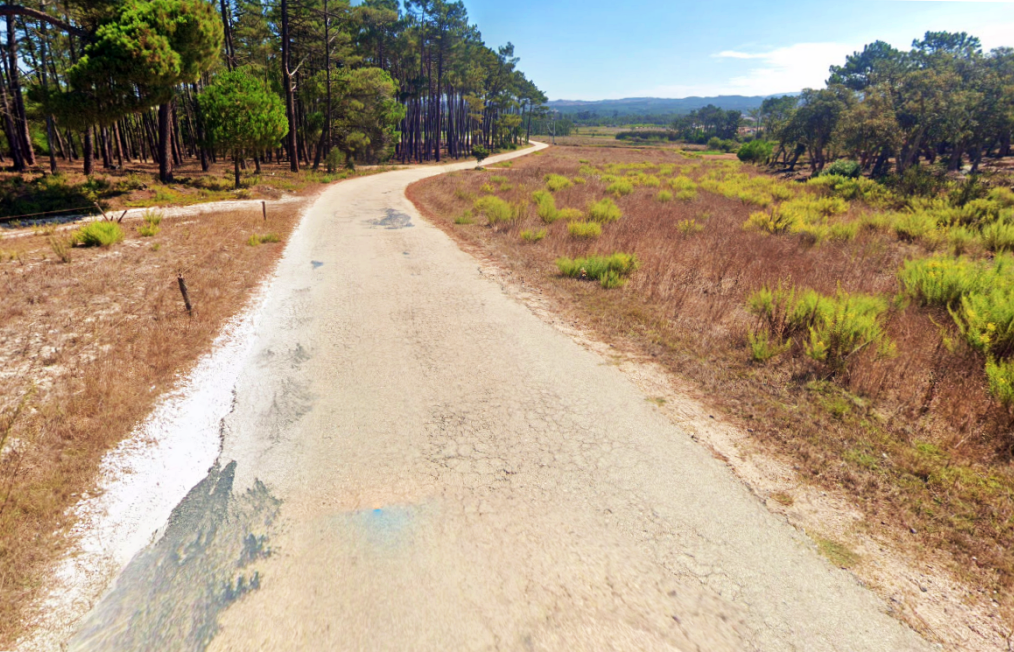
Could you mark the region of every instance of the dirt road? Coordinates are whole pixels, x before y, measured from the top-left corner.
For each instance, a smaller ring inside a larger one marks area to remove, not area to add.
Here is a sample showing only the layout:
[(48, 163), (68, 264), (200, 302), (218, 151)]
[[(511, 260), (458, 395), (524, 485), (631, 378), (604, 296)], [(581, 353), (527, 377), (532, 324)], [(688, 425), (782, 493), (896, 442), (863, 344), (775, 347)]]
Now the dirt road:
[(883, 602), (819, 556), (808, 539), (768, 512), (722, 464), (675, 427), (613, 367), (539, 319), (510, 298), (440, 231), (420, 219), (402, 194), (408, 183), (438, 172), (430, 167), (341, 182), (322, 195), (293, 236), (267, 305), (253, 358), (236, 386), (234, 409), (224, 422), (221, 461), (177, 508), (161, 539), (136, 557), (70, 643), (73, 650), (655, 650), (923, 650), (931, 646), (886, 614)]

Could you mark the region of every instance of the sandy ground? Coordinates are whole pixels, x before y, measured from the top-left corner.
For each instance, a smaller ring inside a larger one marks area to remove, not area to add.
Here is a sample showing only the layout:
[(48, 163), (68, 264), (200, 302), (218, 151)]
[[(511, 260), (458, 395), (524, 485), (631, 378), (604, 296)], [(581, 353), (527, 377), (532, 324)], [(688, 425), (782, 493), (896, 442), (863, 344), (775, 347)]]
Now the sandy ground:
[(580, 345), (512, 298), (439, 230), (420, 219), (402, 194), (408, 183), (441, 171), (419, 169), (356, 179), (333, 186), (317, 200), (294, 235), (263, 305), (249, 354), (242, 357), (231, 410), (222, 422), (222, 451), (217, 463), (174, 509), (160, 538), (134, 556), (110, 590), (80, 625), (69, 650), (443, 649), (931, 650), (919, 636), (889, 615), (887, 604), (818, 554), (811, 540), (769, 510), (721, 461), (669, 418), (609, 359)]

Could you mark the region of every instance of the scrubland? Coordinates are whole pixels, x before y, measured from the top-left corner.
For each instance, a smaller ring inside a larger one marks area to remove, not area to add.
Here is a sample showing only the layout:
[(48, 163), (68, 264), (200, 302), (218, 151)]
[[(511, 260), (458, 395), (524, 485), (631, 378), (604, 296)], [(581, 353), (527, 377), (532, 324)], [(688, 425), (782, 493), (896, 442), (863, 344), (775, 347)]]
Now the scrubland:
[[(278, 258), (299, 214), (299, 207), (289, 203), (284, 209), (271, 209), (265, 222), (260, 209), (203, 214), (199, 217), (164, 218), (152, 210), (142, 220), (127, 222), (92, 222), (74, 231), (40, 228), (0, 239), (0, 552), (0, 646), (12, 643), (19, 631), (21, 610), (38, 592), (47, 565), (68, 543), (61, 533), (68, 524), (66, 511), (91, 489), (102, 455), (124, 438), (209, 347), (226, 322), (240, 311)], [(188, 315), (177, 283), (182, 274), (194, 309)]]
[(890, 188), (869, 180), (826, 176), (806, 182), (779, 180), (750, 165), (675, 150), (560, 147), (517, 161), (511, 168), (448, 174), (412, 185), (408, 193), (424, 213), (461, 241), (492, 253), (524, 281), (553, 297), (599, 337), (634, 347), (694, 385), (703, 400), (748, 431), (756, 443), (789, 463), (807, 483), (845, 493), (864, 512), (866, 527), (892, 539), (914, 558), (942, 559), (948, 570), (987, 597), (1009, 606), (1014, 585), (1014, 361), (1014, 209), (1014, 193), (1000, 183), (953, 182), (917, 194), (903, 183)]

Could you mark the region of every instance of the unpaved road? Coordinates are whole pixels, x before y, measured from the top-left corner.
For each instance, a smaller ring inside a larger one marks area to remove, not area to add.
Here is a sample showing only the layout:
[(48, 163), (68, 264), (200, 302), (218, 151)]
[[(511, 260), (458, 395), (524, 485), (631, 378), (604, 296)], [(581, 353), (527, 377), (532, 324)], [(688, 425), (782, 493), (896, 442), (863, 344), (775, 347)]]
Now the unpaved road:
[(224, 422), (221, 461), (177, 508), (162, 537), (134, 559), (69, 644), (72, 650), (919, 650), (932, 648), (886, 613), (882, 601), (818, 555), (809, 539), (770, 513), (722, 464), (668, 421), (618, 370), (536, 317), (509, 297), (439, 230), (421, 220), (402, 194), (408, 183), (439, 172), (429, 167), (351, 180), (331, 187), (308, 212), (280, 266), (251, 361), (236, 388), (234, 409)]

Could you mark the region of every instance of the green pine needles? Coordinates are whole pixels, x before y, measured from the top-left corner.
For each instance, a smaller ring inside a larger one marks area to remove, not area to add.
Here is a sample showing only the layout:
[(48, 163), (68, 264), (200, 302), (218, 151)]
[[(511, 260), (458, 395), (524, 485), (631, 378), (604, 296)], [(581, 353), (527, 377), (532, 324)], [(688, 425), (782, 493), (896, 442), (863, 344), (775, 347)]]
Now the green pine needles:
[(270, 147), (281, 139), (288, 131), (285, 110), (281, 98), (266, 88), (265, 84), (248, 71), (238, 69), (218, 75), (213, 84), (199, 95), (199, 106), (204, 120), (207, 146), (229, 151), (235, 159), (235, 188), (240, 186), (239, 160), (245, 152), (256, 152)]

